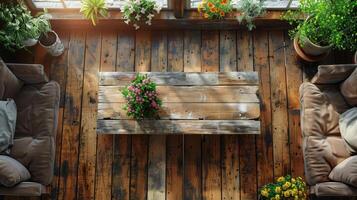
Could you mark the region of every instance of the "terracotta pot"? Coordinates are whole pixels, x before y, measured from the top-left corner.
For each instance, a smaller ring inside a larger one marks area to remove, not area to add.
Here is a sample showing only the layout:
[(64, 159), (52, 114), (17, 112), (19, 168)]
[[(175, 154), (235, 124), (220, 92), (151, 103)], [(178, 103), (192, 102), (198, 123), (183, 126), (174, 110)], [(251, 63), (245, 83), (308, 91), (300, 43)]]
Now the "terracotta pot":
[(64, 52), (64, 48), (63, 44), (58, 36), (54, 31), (50, 31), (50, 32), (41, 35), (39, 39), (39, 41), (40, 45), (44, 47), (52, 56), (59, 56)]
[(327, 46), (321, 46), (313, 43), (309, 38), (305, 37), (299, 37), (299, 44), (301, 48), (304, 52), (305, 53), (312, 56), (319, 56), (325, 54), (326, 54), (330, 51), (332, 46), (331, 45)]

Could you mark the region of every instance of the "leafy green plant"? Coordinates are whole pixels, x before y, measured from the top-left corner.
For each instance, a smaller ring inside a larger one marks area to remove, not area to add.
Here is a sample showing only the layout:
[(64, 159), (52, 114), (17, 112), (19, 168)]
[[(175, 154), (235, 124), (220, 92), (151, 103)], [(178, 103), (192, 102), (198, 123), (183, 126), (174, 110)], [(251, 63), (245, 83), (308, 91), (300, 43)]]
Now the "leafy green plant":
[(46, 15), (42, 14), (37, 17), (33, 17), (30, 12), (26, 7), (23, 2), (11, 1), (1, 2), (0, 7), (0, 44), (3, 48), (10, 51), (14, 51), (18, 49), (24, 48), (23, 42), (28, 39), (38, 39), (41, 34), (51, 29), (50, 24)]
[(139, 23), (143, 21), (144, 22), (148, 25), (151, 25), (151, 22), (155, 12), (159, 13), (161, 9), (161, 6), (154, 0), (128, 0), (121, 10), (123, 13), (123, 17), (125, 21), (126, 24), (132, 23), (136, 30), (140, 28)]
[(285, 176), (278, 177), (275, 183), (270, 183), (263, 186), (259, 191), (259, 199), (262, 200), (295, 200), (305, 200), (307, 199), (306, 190), (306, 184), (301, 177), (293, 178), (289, 175)]
[(265, 9), (263, 7), (263, 1), (257, 0), (240, 0), (238, 4), (237, 10), (241, 12), (241, 13), (237, 18), (240, 24), (241, 23), (245, 22), (245, 23), (247, 27), (250, 31), (254, 29), (255, 27), (253, 20), (257, 17), (262, 15), (265, 13)]
[[(314, 43), (321, 46), (332, 45), (333, 48), (341, 50), (349, 50), (353, 51), (357, 49), (357, 0), (300, 0), (300, 5), (297, 11), (287, 11), (282, 18), (286, 20), (295, 27), (288, 32), (292, 38), (298, 37), (301, 38), (307, 38)], [(304, 45), (299, 39), (300, 45)], [(307, 20), (303, 19), (309, 16)]]
[(105, 3), (105, 0), (83, 0), (82, 3), (82, 5), (80, 11), (87, 19), (91, 20), (93, 25), (95, 26), (98, 21), (99, 16), (103, 17), (107, 17), (108, 15), (108, 9)]
[(145, 118), (153, 118), (158, 116), (158, 112), (161, 106), (162, 102), (158, 97), (158, 93), (156, 91), (156, 83), (152, 82), (150, 78), (145, 75), (137, 74), (128, 86), (124, 88), (121, 92), (125, 99), (126, 99), (127, 103), (124, 107), (124, 110), (126, 110), (129, 117), (133, 117), (134, 119), (141, 120)]
[(198, 9), (199, 13), (203, 13), (204, 18), (211, 19), (223, 19), (226, 15), (227, 14), (232, 11), (232, 5), (231, 0), (204, 0), (199, 4)]

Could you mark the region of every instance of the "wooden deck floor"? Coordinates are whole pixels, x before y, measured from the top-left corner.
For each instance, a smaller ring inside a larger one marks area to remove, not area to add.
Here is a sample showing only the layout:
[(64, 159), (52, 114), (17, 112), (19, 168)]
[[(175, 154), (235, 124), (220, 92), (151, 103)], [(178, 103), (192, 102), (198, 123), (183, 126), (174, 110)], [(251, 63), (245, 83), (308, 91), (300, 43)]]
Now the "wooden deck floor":
[[(291, 42), (285, 30), (261, 30), (250, 33), (245, 31), (158, 31), (119, 32), (71, 31), (58, 31), (66, 47), (65, 53), (60, 58), (51, 58), (45, 55), (41, 48), (35, 48), (34, 62), (46, 64), (51, 79), (61, 83), (61, 104), (57, 140), (55, 178), (53, 182), (52, 199), (69, 200), (76, 199), (85, 200), (89, 199), (105, 200), (109, 199), (128, 200), (176, 200), (181, 199), (244, 200), (257, 199), (257, 189), (277, 176), (288, 174), (295, 176), (303, 176), (303, 162), (301, 147), (298, 88), (304, 78), (301, 64), (297, 62)], [(217, 135), (155, 136), (96, 135), (96, 119), (98, 80), (98, 71), (181, 71), (189, 72), (210, 71), (253, 71), (258, 71), (260, 75), (261, 113), (262, 135), (221, 136)]]

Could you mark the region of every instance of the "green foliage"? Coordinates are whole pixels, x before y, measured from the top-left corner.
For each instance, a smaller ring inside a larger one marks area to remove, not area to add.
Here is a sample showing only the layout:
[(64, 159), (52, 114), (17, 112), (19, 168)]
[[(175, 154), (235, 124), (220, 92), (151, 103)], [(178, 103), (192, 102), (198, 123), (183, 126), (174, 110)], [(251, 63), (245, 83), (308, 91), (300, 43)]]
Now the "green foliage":
[(146, 75), (137, 74), (134, 80), (132, 80), (130, 84), (121, 91), (122, 95), (124, 96), (127, 101), (127, 103), (124, 107), (129, 117), (132, 117), (137, 120), (141, 120), (145, 118), (151, 118), (158, 117), (158, 111), (162, 104), (161, 100), (158, 97), (156, 90), (156, 83), (152, 82)]
[(262, 15), (265, 13), (265, 9), (263, 7), (263, 1), (255, 0), (242, 0), (240, 1), (239, 1), (237, 9), (241, 12), (241, 15), (237, 17), (237, 18), (240, 24), (241, 23), (245, 22), (247, 27), (250, 31), (254, 29), (255, 27), (253, 20), (257, 17)]
[(136, 30), (140, 28), (139, 23), (144, 21), (147, 25), (151, 25), (151, 22), (155, 12), (159, 13), (161, 9), (161, 6), (157, 4), (158, 3), (154, 0), (128, 0), (124, 6), (122, 10), (124, 19), (126, 24), (132, 23)]
[(46, 14), (42, 14), (37, 17), (33, 17), (26, 7), (23, 2), (9, 1), (11, 2), (1, 2), (0, 5), (0, 45), (5, 49), (12, 51), (19, 49), (24, 48), (23, 42), (28, 39), (38, 39), (41, 34), (46, 32), (51, 29), (51, 27)]
[(289, 175), (288, 175), (284, 177), (283, 176), (278, 178), (275, 183), (270, 183), (265, 185), (259, 190), (259, 194), (260, 200), (290, 200), (288, 199), (295, 200), (305, 200), (307, 199), (306, 190), (306, 185), (304, 181), (303, 181), (301, 177), (293, 178)]
[(204, 18), (211, 19), (224, 19), (225, 16), (232, 11), (232, 4), (230, 0), (204, 0), (199, 4), (198, 9), (199, 13), (203, 13)]
[(98, 21), (98, 17), (100, 16), (103, 17), (107, 17), (108, 15), (108, 8), (106, 7), (105, 0), (83, 0), (82, 3), (82, 5), (80, 11), (87, 19), (91, 20), (93, 25), (95, 26)]
[[(297, 36), (300, 38), (307, 37), (314, 43), (321, 46), (332, 45), (334, 49), (345, 50), (350, 50), (352, 51), (357, 50), (357, 0), (300, 0), (300, 5), (298, 10), (294, 11), (288, 11), (283, 15), (283, 19), (287, 20), (290, 24), (296, 26), (289, 33), (292, 38)], [(308, 20), (302, 20), (302, 16), (310, 16)]]

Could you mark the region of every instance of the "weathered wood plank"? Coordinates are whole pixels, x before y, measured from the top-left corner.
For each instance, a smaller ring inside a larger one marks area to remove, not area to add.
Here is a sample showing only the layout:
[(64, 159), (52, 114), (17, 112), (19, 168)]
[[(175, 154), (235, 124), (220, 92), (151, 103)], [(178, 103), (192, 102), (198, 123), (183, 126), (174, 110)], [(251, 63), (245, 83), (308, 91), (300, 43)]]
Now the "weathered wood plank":
[(130, 183), (130, 200), (143, 200), (147, 199), (148, 183), (148, 178), (147, 174), (148, 166), (148, 136), (146, 135), (133, 135), (132, 138), (131, 164)]
[(55, 155), (56, 155), (54, 167), (54, 177), (51, 186), (52, 186), (51, 195), (51, 199), (57, 199), (59, 190), (59, 185), (60, 167), (61, 157), (60, 159), (62, 145), (63, 129), (63, 122), (64, 108), (66, 83), (66, 79), (68, 63), (68, 49), (70, 38), (69, 32), (57, 32), (61, 39), (65, 48), (64, 53), (60, 56), (53, 59), (51, 65), (50, 72), (49, 76), (51, 80), (56, 81), (60, 86), (60, 105), (58, 116), (58, 123), (56, 139), (56, 151)]
[(220, 135), (207, 135), (203, 137), (202, 146), (202, 171), (203, 183), (202, 181), (203, 192), (202, 196), (204, 200), (218, 200), (222, 197), (221, 193), (222, 193), (221, 189), (222, 185), (221, 179), (222, 175), (221, 166), (221, 139)]
[[(259, 103), (195, 103), (165, 103), (159, 111), (159, 115), (160, 119), (181, 120), (179, 119), (213, 120), (223, 120), (246, 119), (258, 119), (260, 115), (260, 107)], [(132, 119), (126, 115), (126, 112), (123, 107), (124, 107), (125, 103), (98, 103), (98, 119), (109, 119), (113, 120)]]
[(200, 72), (201, 70), (201, 31), (185, 31), (184, 40), (184, 71), (187, 72)]
[(236, 32), (234, 31), (221, 31), (220, 34), (220, 71), (223, 72), (227, 72), (236, 71), (237, 69), (237, 56), (236, 52), (237, 52)]
[(82, 110), (81, 124), (80, 141), (79, 156), (77, 194), (77, 199), (94, 199), (96, 155), (96, 144), (97, 140), (96, 131), (97, 94), (98, 88), (98, 74), (100, 63), (100, 57), (101, 35), (94, 32), (88, 32), (87, 34), (85, 54), (85, 63), (83, 87)]
[(282, 176), (290, 173), (290, 162), (288, 133), (288, 124), (287, 105), (286, 82), (286, 78), (284, 50), (284, 36), (282, 31), (271, 31), (269, 35), (269, 53), (270, 57), (269, 61), (271, 68), (270, 67), (271, 85), (271, 95), (272, 117), (273, 142), (274, 164), (274, 176)]
[(273, 173), (265, 173), (273, 171), (273, 139), (271, 127), (271, 103), (270, 105), (271, 95), (270, 84), (266, 84), (270, 82), (270, 71), (268, 57), (269, 53), (267, 50), (269, 49), (268, 42), (268, 31), (254, 31), (254, 65), (255, 71), (259, 72), (260, 80), (260, 86), (261, 110), (261, 115), (260, 119), (261, 123), (261, 135), (257, 136), (256, 135), (257, 158), (257, 178), (258, 186), (260, 187), (268, 183), (273, 181)]
[(114, 135), (114, 150), (113, 154), (112, 181), (112, 199), (117, 200), (129, 200), (130, 190), (130, 172), (131, 140), (131, 136), (125, 135)]
[[(116, 71), (126, 72), (129, 71), (134, 71), (135, 47), (135, 37), (134, 33), (126, 32), (119, 32), (118, 34), (117, 45), (116, 66)], [(108, 71), (113, 71), (112, 69)]]
[(253, 42), (253, 37), (251, 32), (245, 31), (240, 31), (238, 32), (237, 33), (237, 56), (238, 62), (237, 60), (238, 67), (238, 71), (253, 71), (253, 60), (254, 62), (253, 53), (253, 47), (254, 49)]
[[(240, 200), (240, 167), (239, 162), (240, 158), (239, 151), (239, 137), (236, 135), (224, 135), (222, 138), (222, 195), (222, 200)], [(244, 184), (246, 183), (241, 183)]]
[[(98, 135), (97, 140), (97, 154), (101, 156), (97, 156), (96, 172), (95, 199), (110, 199), (111, 195), (111, 188), (112, 180), (110, 177), (112, 176), (113, 150), (113, 135)], [(102, 40), (104, 42), (102, 45), (102, 60), (100, 68), (101, 71), (115, 72), (116, 68), (117, 48), (117, 45), (119, 38), (116, 33), (104, 33)]]
[(286, 72), (287, 88), (288, 108), (289, 126), (290, 148), (291, 172), (293, 176), (297, 176), (304, 177), (304, 162), (302, 152), (302, 137), (300, 123), (300, 113), (299, 92), (299, 88), (302, 83), (302, 67), (299, 62), (295, 55), (292, 42), (289, 37), (285, 31), (284, 36), (286, 45), (285, 55), (286, 59)]
[(218, 71), (219, 67), (219, 32), (217, 31), (202, 31), (202, 46), (201, 50), (202, 56), (202, 62), (201, 60), (202, 66), (202, 72), (211, 72)]
[(149, 146), (148, 177), (148, 200), (165, 200), (166, 176), (166, 135), (154, 135), (149, 137)]
[[(146, 120), (142, 121), (128, 120), (97, 120), (97, 133), (100, 134), (164, 134), (162, 133), (169, 134), (259, 134), (260, 128), (260, 122), (255, 120)], [(166, 132), (162, 132), (163, 129)]]
[(82, 99), (83, 77), (84, 58), (85, 48), (85, 34), (81, 32), (72, 32), (70, 37), (71, 37), (68, 54), (74, 56), (69, 56), (68, 61), (68, 70), (66, 83), (65, 106), (64, 112), (63, 131), (61, 155), (61, 169), (60, 174), (59, 195), (58, 199), (75, 199), (77, 190), (77, 178), (79, 141), (81, 106)]
[(167, 33), (164, 31), (154, 31), (152, 35), (151, 50), (151, 71), (159, 71), (157, 72), (163, 71), (163, 72), (167, 70), (168, 63), (167, 44)]
[[(257, 95), (258, 90), (258, 86), (158, 86), (157, 91), (161, 100), (166, 103), (188, 102), (192, 103), (196, 102), (207, 103), (259, 103), (260, 101)], [(99, 88), (98, 101), (102, 103), (114, 103), (127, 102), (121, 93), (121, 91), (125, 86), (100, 86)]]
[(168, 32), (168, 66), (167, 71), (174, 72), (172, 71), (181, 72), (183, 71), (184, 61), (183, 57), (184, 53), (184, 35), (182, 31), (172, 31)]
[[(189, 73), (181, 72), (149, 72), (142, 74), (146, 74), (158, 85), (169, 85), (184, 86), (207, 85), (257, 85), (259, 82), (258, 74), (255, 72), (221, 72), (217, 73), (213, 72), (198, 73), (194, 72)], [(100, 72), (100, 85), (103, 86), (109, 86), (107, 85), (116, 86), (120, 85), (124, 86), (129, 84), (131, 80), (133, 80), (136, 74), (137, 73), (123, 72)]]
[(150, 71), (151, 51), (151, 31), (143, 31), (139, 30), (141, 31), (136, 31), (135, 53), (135, 70), (141, 72), (145, 72)]
[[(249, 135), (239, 135), (240, 149), (240, 181), (245, 184), (241, 184), (241, 199), (253, 200), (257, 199), (257, 194), (256, 190), (257, 186), (256, 161), (255, 140), (255, 136)], [(237, 33), (238, 37), (237, 43), (238, 71), (253, 71), (253, 46), (251, 45), (252, 41), (251, 42), (252, 36), (246, 31), (242, 31)]]
[(182, 197), (186, 200), (191, 200), (202, 199), (202, 162), (201, 157), (202, 153), (201, 144), (201, 136), (197, 135), (193, 136), (185, 136), (184, 139), (184, 197)]
[(166, 153), (167, 151), (166, 172), (166, 199), (171, 200), (179, 199), (183, 199), (183, 192), (184, 194), (183, 187), (183, 136), (181, 135), (168, 135), (166, 136), (167, 140), (167, 148)]

